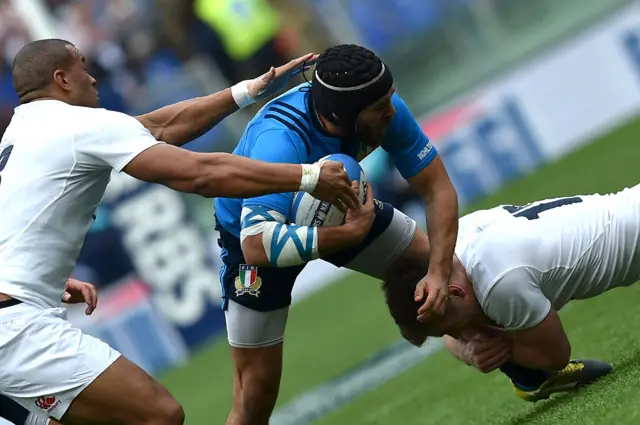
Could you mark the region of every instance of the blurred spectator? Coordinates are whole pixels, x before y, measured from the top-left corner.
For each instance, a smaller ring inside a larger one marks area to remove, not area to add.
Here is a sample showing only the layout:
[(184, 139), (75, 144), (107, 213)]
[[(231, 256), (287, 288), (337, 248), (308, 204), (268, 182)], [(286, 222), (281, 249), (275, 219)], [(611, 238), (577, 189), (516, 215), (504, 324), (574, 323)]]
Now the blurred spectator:
[(276, 10), (265, 0), (190, 0), (193, 6), (193, 22), (189, 27), (194, 42), (201, 52), (209, 54), (219, 66), (226, 78), (233, 82), (251, 78), (256, 74), (268, 70), (270, 66), (284, 62), (291, 56), (293, 49), (291, 33), (282, 33), (283, 26)]
[(18, 51), (25, 43), (29, 41), (29, 33), (23, 21), (13, 8), (9, 0), (0, 0), (0, 135), (4, 132), (10, 121), (13, 114), (13, 110), (18, 103), (18, 99), (13, 88), (11, 73), (11, 68), (13, 59)]

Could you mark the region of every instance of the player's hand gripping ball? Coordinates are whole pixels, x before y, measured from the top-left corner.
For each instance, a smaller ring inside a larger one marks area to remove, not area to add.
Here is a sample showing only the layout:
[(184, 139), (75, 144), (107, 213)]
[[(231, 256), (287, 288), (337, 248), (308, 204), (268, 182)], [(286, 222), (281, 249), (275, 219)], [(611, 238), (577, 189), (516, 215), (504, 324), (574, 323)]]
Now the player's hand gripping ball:
[[(345, 220), (345, 213), (341, 212), (336, 206), (332, 205), (328, 202), (318, 200), (308, 193), (304, 192), (297, 192), (294, 197), (291, 216), (296, 224), (302, 226), (338, 226), (344, 224)], [(363, 204), (366, 197), (366, 183), (365, 174), (357, 160), (345, 154), (332, 154), (321, 159), (321, 161), (332, 161), (341, 162), (351, 181), (358, 181), (360, 189), (359, 198), (360, 204)]]

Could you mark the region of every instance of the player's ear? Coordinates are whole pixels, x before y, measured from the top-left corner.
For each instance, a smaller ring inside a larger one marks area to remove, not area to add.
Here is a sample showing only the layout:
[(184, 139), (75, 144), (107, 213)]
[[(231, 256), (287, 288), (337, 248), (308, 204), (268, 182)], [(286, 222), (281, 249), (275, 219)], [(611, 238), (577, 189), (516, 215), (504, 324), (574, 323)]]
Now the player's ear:
[(54, 72), (53, 77), (54, 83), (58, 85), (61, 88), (66, 91), (69, 91), (71, 88), (68, 77), (66, 71), (62, 70), (63, 69), (59, 69)]
[(464, 289), (459, 285), (454, 283), (451, 283), (448, 288), (448, 292), (450, 297), (463, 298), (465, 298), (467, 294), (466, 293)]

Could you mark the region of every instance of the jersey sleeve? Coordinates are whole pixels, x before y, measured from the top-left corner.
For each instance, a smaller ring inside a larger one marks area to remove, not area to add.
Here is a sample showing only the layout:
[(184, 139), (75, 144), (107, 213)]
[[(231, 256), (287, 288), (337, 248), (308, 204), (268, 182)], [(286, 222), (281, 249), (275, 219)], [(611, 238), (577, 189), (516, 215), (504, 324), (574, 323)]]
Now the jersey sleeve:
[(79, 161), (93, 167), (100, 168), (112, 168), (119, 172), (138, 155), (147, 149), (159, 143), (143, 125), (136, 119), (123, 113), (101, 110), (103, 117), (95, 121), (95, 127), (88, 128), (87, 133), (76, 138), (75, 148)]
[(382, 148), (389, 153), (402, 176), (407, 179), (413, 177), (430, 164), (432, 160), (436, 157), (437, 151), (414, 118), (405, 102), (395, 93), (391, 99), (397, 112), (388, 128), (382, 144)]
[[(253, 159), (274, 163), (286, 163), (301, 164), (306, 161), (306, 157), (302, 150), (296, 143), (295, 139), (285, 129), (271, 129), (263, 131), (257, 135), (253, 143), (249, 157)], [(252, 198), (248, 198), (243, 201), (243, 206), (257, 206), (276, 211), (289, 219), (294, 192), (265, 195)]]
[(486, 295), (483, 307), (485, 313), (498, 324), (508, 330), (524, 330), (532, 328), (542, 322), (550, 312), (551, 304), (537, 284), (534, 271), (525, 267), (520, 267), (508, 271), (498, 278)]

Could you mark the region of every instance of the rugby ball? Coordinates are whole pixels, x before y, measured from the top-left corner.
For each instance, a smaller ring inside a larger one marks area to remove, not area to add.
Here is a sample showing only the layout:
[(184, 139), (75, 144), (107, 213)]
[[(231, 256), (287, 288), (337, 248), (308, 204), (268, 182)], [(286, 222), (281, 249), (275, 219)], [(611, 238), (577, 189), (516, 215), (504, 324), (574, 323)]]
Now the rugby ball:
[[(343, 225), (346, 216), (339, 209), (328, 202), (319, 200), (315, 198), (310, 194), (305, 192), (297, 192), (294, 197), (292, 208), (291, 217), (295, 224), (302, 226), (334, 226)], [(362, 205), (366, 196), (366, 185), (365, 174), (357, 160), (345, 154), (333, 154), (320, 159), (323, 160), (341, 162), (351, 181), (358, 181), (360, 184), (359, 200)]]

